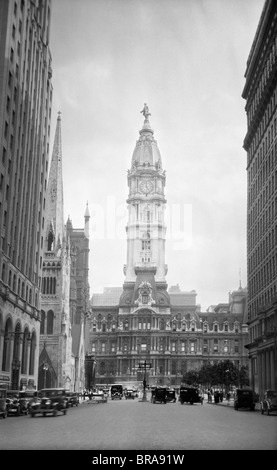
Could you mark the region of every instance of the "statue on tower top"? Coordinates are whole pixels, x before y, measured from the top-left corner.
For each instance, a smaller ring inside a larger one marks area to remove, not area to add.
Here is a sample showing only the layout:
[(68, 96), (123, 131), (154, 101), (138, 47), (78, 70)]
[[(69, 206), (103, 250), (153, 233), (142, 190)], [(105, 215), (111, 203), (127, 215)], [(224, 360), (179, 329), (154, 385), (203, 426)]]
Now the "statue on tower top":
[(145, 103), (144, 102), (144, 107), (142, 111), (140, 112), (144, 115), (145, 119), (148, 119), (148, 115), (149, 116), (152, 114), (149, 112), (149, 108), (147, 104)]

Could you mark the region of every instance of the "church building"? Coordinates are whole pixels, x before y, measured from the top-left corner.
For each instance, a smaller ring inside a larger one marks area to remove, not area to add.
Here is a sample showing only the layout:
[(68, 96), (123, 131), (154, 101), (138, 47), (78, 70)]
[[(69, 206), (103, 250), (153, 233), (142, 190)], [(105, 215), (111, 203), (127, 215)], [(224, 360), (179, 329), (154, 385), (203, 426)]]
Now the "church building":
[(85, 384), (85, 363), (87, 320), (89, 310), (89, 290), (88, 277), (89, 255), (89, 217), (88, 205), (85, 212), (83, 229), (74, 229), (70, 217), (64, 225), (64, 217), (62, 165), (61, 128), (61, 117), (59, 112), (57, 121), (53, 152), (47, 187), (44, 227), (42, 280), (39, 369), (38, 374), (38, 389), (49, 387), (64, 387), (72, 391), (82, 391)]

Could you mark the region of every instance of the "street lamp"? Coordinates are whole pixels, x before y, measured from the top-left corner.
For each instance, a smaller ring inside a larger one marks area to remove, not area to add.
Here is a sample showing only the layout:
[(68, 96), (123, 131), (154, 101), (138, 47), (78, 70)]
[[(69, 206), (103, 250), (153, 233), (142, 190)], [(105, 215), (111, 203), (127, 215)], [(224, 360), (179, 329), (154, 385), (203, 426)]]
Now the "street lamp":
[(43, 365), (44, 375), (44, 388), (46, 388), (46, 374), (49, 367), (46, 361)]

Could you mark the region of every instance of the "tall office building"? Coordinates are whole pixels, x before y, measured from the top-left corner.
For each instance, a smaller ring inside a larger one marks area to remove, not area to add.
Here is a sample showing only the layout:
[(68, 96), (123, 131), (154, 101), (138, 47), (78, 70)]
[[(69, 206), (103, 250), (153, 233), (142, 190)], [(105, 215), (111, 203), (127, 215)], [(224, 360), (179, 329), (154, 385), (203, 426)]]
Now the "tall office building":
[(277, 5), (275, 0), (266, 0), (248, 58), (245, 75), (245, 84), (242, 95), (246, 101), (247, 131), (243, 144), (247, 154), (247, 238), (248, 320), (250, 340), (248, 346), (250, 361), (250, 373), (251, 385), (257, 393), (261, 394), (268, 388), (277, 388), (277, 233)]
[(52, 93), (51, 76), (51, 56), (49, 48), (49, 37), (51, 10), (51, 0), (0, 0), (0, 236), (0, 384), (14, 389), (37, 387), (37, 377), (39, 350), (40, 318), (40, 287), (42, 271), (42, 259), (45, 198), (49, 156), (49, 145)]

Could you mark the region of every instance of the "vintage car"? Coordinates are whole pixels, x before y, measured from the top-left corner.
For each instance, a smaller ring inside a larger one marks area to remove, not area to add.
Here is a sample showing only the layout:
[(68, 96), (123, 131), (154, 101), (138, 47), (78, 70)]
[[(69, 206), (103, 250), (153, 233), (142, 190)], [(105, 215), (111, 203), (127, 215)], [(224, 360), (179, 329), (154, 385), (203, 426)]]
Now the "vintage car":
[(176, 393), (175, 389), (171, 388), (167, 388), (166, 391), (166, 401), (169, 402), (174, 402), (175, 404), (176, 400)]
[(234, 399), (234, 409), (237, 410), (240, 408), (249, 408), (251, 412), (255, 410), (255, 396), (253, 390), (249, 389), (245, 389), (241, 388), (243, 389), (236, 389)]
[(0, 387), (0, 417), (1, 415), (4, 419), (7, 418), (8, 414), (6, 399), (7, 397), (7, 390), (5, 389), (1, 389)]
[(151, 390), (151, 402), (154, 403), (161, 403), (166, 404), (167, 402), (167, 388), (162, 386), (156, 386), (158, 387), (153, 387)]
[(126, 389), (124, 393), (125, 399), (134, 399), (136, 397), (136, 393), (134, 389)]
[(268, 416), (272, 412), (277, 412), (277, 390), (271, 390), (266, 390), (263, 396), (260, 403), (261, 413), (262, 414), (266, 413)]
[(69, 407), (78, 406), (80, 402), (79, 398), (79, 394), (75, 392), (67, 391), (66, 390), (67, 403), (67, 407)]
[(123, 396), (123, 385), (121, 384), (112, 384), (111, 387), (111, 398), (112, 400), (116, 399), (120, 399), (121, 400)]
[(32, 403), (37, 401), (37, 396), (38, 392), (33, 390), (27, 390), (23, 391), (19, 391), (19, 400), (22, 404), (24, 400), (26, 404), (25, 407), (27, 404), (28, 411), (29, 413), (30, 406)]
[(7, 399), (6, 397), (7, 409), (8, 415), (14, 415), (18, 416), (22, 414), (28, 414), (29, 412), (28, 400), (24, 397), (20, 396), (20, 391), (18, 390), (7, 390)]
[(196, 403), (201, 403), (199, 404), (203, 405), (203, 396), (199, 390), (198, 388), (194, 387), (184, 386), (180, 386), (180, 391), (179, 400), (182, 405), (185, 403), (189, 403), (192, 405)]
[(37, 414), (42, 414), (44, 417), (49, 414), (55, 416), (60, 412), (64, 415), (67, 413), (67, 404), (66, 389), (62, 388), (46, 388), (39, 391), (38, 396), (41, 399), (36, 403), (32, 403), (30, 407), (30, 414), (32, 418)]

